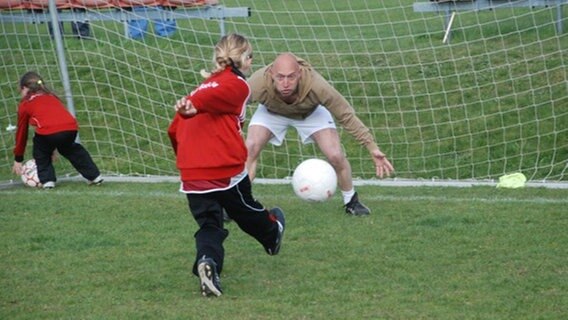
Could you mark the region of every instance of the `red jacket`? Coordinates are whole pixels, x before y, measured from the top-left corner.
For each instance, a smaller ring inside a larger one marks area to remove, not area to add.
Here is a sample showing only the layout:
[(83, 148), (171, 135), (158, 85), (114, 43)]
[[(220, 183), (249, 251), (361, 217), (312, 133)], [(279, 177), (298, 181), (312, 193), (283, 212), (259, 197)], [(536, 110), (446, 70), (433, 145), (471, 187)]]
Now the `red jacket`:
[(76, 120), (57, 97), (53, 95), (40, 93), (24, 97), (18, 107), (18, 117), (15, 148), (13, 152), (16, 158), (22, 160), (24, 155), (28, 136), (29, 125), (34, 126), (36, 134), (43, 135), (48, 135), (64, 131), (78, 131), (78, 124)]
[(180, 172), (182, 181), (201, 180), (217, 180), (230, 178), (244, 171), (247, 151), (242, 134), (242, 124), (244, 120), (246, 109), (246, 104), (250, 95), (250, 89), (243, 75), (229, 67), (223, 71), (212, 75), (186, 97), (198, 111), (194, 117), (184, 117), (177, 112), (168, 130), (169, 136), (176, 155), (176, 165)]

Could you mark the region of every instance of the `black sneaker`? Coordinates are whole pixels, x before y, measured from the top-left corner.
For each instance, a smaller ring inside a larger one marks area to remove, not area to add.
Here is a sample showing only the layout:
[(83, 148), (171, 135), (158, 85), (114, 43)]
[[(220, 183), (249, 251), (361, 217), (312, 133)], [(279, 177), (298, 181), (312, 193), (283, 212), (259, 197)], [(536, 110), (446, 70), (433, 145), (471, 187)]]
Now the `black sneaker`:
[(210, 258), (204, 257), (198, 261), (198, 267), (197, 265), (198, 273), (200, 278), (201, 292), (203, 296), (221, 296), (222, 292), (220, 285), (220, 281), (219, 276), (216, 269), (216, 263)]
[(355, 192), (349, 203), (348, 203), (344, 206), (345, 208), (346, 213), (355, 216), (365, 216), (370, 214), (370, 209), (364, 205), (359, 201), (357, 192)]
[(269, 210), (271, 214), (273, 214), (276, 219), (276, 223), (278, 224), (278, 236), (277, 236), (275, 244), (270, 248), (266, 248), (266, 252), (270, 255), (277, 255), (279, 252), (283, 238), (283, 236), (285, 228), (285, 218), (284, 213), (281, 208), (276, 207), (270, 210)]

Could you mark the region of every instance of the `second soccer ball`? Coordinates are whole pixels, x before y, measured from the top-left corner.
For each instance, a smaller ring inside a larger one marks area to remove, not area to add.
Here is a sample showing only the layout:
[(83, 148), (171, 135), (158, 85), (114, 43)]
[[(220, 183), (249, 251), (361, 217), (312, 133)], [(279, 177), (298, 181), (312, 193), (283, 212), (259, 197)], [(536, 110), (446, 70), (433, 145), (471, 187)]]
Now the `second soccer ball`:
[(31, 187), (39, 187), (41, 184), (39, 180), (38, 174), (37, 171), (37, 167), (34, 159), (30, 159), (24, 163), (21, 177), (22, 181), (26, 186)]
[(333, 167), (326, 161), (320, 159), (313, 158), (304, 161), (297, 166), (293, 174), (292, 181), (293, 189), (297, 196), (304, 200), (309, 201), (323, 202), (329, 199), (334, 195), (337, 185), (337, 176)]

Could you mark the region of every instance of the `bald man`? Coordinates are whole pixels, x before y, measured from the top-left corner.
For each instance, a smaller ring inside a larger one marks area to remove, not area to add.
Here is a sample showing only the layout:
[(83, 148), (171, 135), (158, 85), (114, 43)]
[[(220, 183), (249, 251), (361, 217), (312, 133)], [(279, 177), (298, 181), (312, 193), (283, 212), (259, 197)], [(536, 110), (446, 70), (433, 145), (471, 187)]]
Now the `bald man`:
[(354, 109), (345, 98), (304, 60), (290, 53), (283, 53), (276, 58), (273, 63), (255, 72), (248, 80), (251, 90), (251, 101), (258, 102), (258, 107), (249, 123), (246, 141), (248, 151), (247, 166), (251, 181), (255, 178), (258, 158), (263, 148), (268, 142), (278, 146), (283, 143), (288, 127), (295, 127), (304, 144), (315, 142), (335, 170), (338, 178), (338, 184), (343, 196), (344, 207), (347, 214), (358, 216), (370, 215), (370, 209), (360, 202), (353, 186), (351, 166), (343, 151), (335, 124), (334, 119), (361, 144), (367, 148), (374, 162), (377, 177), (389, 176), (395, 169), (377, 145), (369, 130), (356, 115)]

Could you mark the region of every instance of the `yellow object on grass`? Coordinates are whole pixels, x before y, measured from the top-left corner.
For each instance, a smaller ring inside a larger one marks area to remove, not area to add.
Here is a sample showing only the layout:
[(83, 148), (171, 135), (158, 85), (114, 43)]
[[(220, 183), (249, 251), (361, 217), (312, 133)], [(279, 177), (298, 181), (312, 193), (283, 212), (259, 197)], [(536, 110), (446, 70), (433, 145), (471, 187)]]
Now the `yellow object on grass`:
[(502, 176), (499, 179), (499, 183), (497, 184), (497, 188), (520, 188), (524, 187), (527, 180), (524, 174), (519, 172), (520, 173), (515, 173)]

